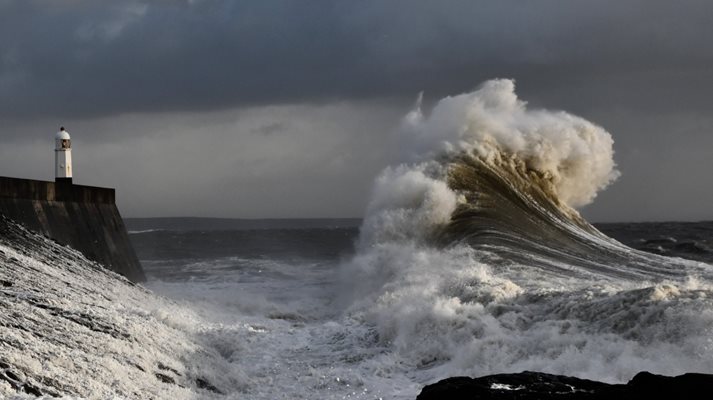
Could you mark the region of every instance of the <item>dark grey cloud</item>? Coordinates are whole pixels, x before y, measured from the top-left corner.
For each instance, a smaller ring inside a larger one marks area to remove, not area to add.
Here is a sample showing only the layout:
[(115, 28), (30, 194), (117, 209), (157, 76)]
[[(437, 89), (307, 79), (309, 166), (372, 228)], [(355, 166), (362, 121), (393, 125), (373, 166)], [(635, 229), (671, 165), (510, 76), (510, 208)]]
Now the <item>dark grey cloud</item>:
[(713, 4), (707, 1), (512, 1), (485, 2), (473, 1), (297, 1), (283, 0), (123, 1), (101, 2), (82, 0), (47, 1), (5, 0), (0, 5), (0, 116), (7, 118), (37, 115), (86, 116), (134, 112), (209, 109), (281, 102), (323, 102), (335, 99), (413, 95), (422, 89), (435, 96), (466, 90), (485, 79), (500, 76), (518, 78), (524, 94), (566, 89), (571, 82), (596, 92), (598, 77), (619, 77), (631, 90), (622, 101), (638, 105), (640, 88), (649, 82), (638, 75), (671, 76), (682, 81), (662, 94), (684, 87), (686, 96), (703, 97), (700, 78), (709, 86), (713, 81), (709, 66), (713, 60)]

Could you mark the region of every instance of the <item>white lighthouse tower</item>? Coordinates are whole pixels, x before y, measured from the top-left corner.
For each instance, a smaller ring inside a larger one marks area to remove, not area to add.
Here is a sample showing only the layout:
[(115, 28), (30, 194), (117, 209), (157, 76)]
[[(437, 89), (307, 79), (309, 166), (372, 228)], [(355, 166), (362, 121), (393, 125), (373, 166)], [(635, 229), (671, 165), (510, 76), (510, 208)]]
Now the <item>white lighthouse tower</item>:
[(71, 183), (72, 179), (72, 165), (71, 142), (70, 136), (63, 126), (55, 135), (55, 178), (56, 182), (62, 182)]

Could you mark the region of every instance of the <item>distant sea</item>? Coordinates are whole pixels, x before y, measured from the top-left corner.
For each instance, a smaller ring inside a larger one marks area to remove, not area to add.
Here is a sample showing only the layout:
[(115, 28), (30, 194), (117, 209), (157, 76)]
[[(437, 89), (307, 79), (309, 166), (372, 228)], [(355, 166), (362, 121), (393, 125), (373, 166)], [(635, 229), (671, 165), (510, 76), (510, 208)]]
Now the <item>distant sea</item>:
[[(179, 232), (222, 231), (249, 231), (253, 230), (280, 231), (296, 230), (293, 236), (302, 236), (306, 230), (333, 232), (337, 230), (341, 236), (352, 238), (341, 242), (342, 248), (334, 249), (339, 253), (349, 253), (358, 235), (358, 229), (362, 222), (361, 218), (263, 219), (243, 219), (186, 217), (172, 218), (126, 218), (124, 221), (130, 234), (147, 233), (153, 231)], [(644, 251), (674, 257), (679, 257), (713, 263), (713, 221), (687, 222), (668, 221), (670, 222), (643, 222), (597, 223), (592, 224), (606, 235), (613, 238), (630, 247)], [(131, 236), (141, 257), (147, 257), (150, 250), (141, 236)], [(271, 250), (285, 247), (288, 243), (268, 243), (276, 247)], [(269, 232), (262, 232), (258, 236), (270, 236)]]

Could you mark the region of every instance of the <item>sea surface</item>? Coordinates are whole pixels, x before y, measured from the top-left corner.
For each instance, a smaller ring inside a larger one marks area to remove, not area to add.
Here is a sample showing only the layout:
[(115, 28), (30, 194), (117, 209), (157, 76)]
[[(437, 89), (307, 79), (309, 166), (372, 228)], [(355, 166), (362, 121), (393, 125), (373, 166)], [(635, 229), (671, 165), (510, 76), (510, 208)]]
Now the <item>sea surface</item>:
[[(709, 308), (702, 315), (666, 321), (674, 316), (656, 315), (676, 310), (675, 288), (663, 286), (648, 291), (649, 283), (642, 282), (639, 290), (625, 291), (605, 279), (591, 281), (592, 288), (581, 290), (580, 285), (558, 286), (562, 277), (552, 277), (547, 289), (530, 289), (536, 298), (512, 300), (523, 293), (505, 282), (493, 282), (499, 273), (480, 264), (478, 254), (464, 253), (403, 255), (408, 262), (446, 269), (454, 262), (462, 274), (450, 285), (479, 285), (490, 300), (476, 300), (473, 292), (459, 304), (433, 287), (434, 282), (391, 282), (390, 292), (419, 290), (423, 303), (405, 295), (414, 304), (393, 306), (394, 299), (354, 299), (353, 288), (364, 273), (349, 274), (359, 235), (360, 220), (306, 220), (128, 219), (126, 227), (148, 277), (147, 287), (194, 310), (209, 322), (213, 343), (234, 368), (227, 373), (240, 374), (245, 385), (239, 391), (248, 399), (413, 398), (423, 385), (451, 375), (499, 373), (533, 369), (614, 382), (626, 381), (641, 369), (672, 374), (690, 371), (713, 372), (713, 335), (706, 319), (711, 317)], [(596, 223), (597, 229), (632, 248), (663, 255), (713, 263), (713, 222), (683, 223)], [(532, 287), (537, 276), (517, 273), (508, 282), (519, 287)], [(587, 305), (573, 313), (571, 301)], [(696, 307), (683, 306), (684, 313), (695, 311)]]

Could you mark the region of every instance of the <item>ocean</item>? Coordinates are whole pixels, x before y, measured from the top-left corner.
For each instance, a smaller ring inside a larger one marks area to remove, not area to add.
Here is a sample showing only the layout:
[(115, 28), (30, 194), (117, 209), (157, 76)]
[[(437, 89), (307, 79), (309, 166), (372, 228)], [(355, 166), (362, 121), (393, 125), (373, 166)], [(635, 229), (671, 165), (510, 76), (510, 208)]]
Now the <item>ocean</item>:
[[(423, 385), (450, 376), (535, 370), (624, 383), (640, 370), (669, 374), (713, 371), (713, 336), (708, 294), (696, 280), (665, 284), (636, 279), (625, 284), (592, 276), (580, 277), (575, 268), (566, 273), (548, 274), (537, 268), (524, 272), (515, 265), (502, 273), (480, 260), (493, 258), (462, 249), (404, 254), (411, 277), (395, 273), (357, 297), (351, 292), (364, 272), (349, 273), (359, 236), (359, 220), (309, 220), (129, 219), (127, 223), (132, 241), (148, 277), (147, 288), (197, 311), (208, 323), (205, 328), (214, 344), (244, 381), (236, 390), (248, 399), (304, 398), (413, 399)], [(713, 222), (691, 223), (630, 223), (596, 224), (600, 231), (628, 246), (647, 252), (713, 263)], [(420, 268), (433, 268), (438, 274), (423, 273)], [(699, 264), (680, 261), (695, 271)]]

